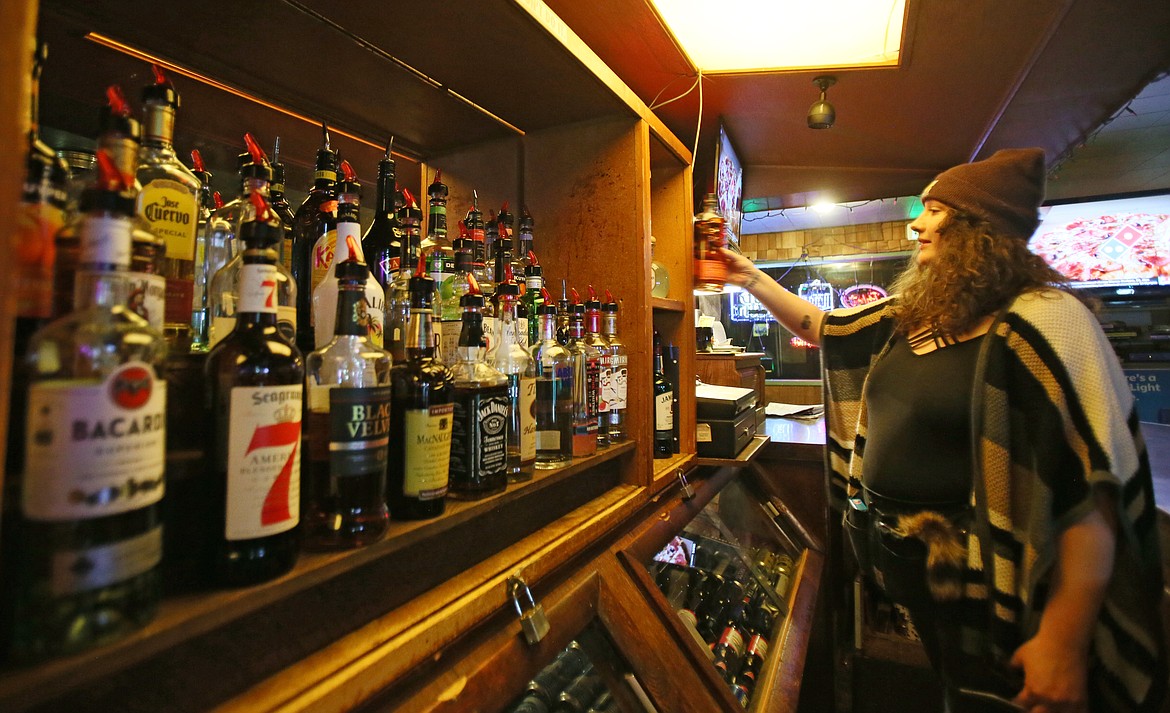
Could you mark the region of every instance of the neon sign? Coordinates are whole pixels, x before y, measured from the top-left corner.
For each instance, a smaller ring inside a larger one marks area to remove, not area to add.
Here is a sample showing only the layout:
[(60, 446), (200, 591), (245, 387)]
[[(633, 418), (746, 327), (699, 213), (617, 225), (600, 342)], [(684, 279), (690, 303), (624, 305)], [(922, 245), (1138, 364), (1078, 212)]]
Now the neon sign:
[(841, 302), (843, 306), (850, 307), (856, 307), (872, 303), (888, 296), (888, 292), (879, 286), (871, 284), (858, 284), (844, 290), (841, 294)]
[(759, 323), (774, 320), (767, 309), (750, 293), (745, 290), (737, 290), (730, 293), (730, 310), (729, 317), (732, 322), (746, 322)]

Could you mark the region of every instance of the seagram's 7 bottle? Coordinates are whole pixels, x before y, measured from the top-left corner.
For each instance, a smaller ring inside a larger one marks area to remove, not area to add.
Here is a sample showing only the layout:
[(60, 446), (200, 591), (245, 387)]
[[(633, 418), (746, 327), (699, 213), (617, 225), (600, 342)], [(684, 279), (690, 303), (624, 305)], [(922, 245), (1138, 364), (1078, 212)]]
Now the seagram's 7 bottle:
[(33, 334), (25, 361), (28, 386), (24, 467), (5, 499), (4, 532), (3, 620), (14, 628), (4, 636), (10, 659), (26, 661), (74, 651), (121, 636), (146, 623), (156, 612), (162, 589), (158, 566), (162, 556), (161, 500), (164, 493), (166, 386), (160, 375), (167, 351), (163, 336), (125, 306), (134, 222), (133, 195), (123, 174), (104, 151), (98, 151), (98, 180), (82, 195), (79, 270), (75, 281), (75, 310)]
[(207, 416), (213, 439), (208, 460), (215, 507), (209, 518), (207, 565), (211, 579), (221, 585), (244, 586), (272, 579), (292, 569), (299, 554), (301, 433), (305, 366), (300, 352), (278, 332), (276, 244), (283, 238), (282, 226), (259, 191), (249, 195), (254, 211), (238, 232), (244, 243), (234, 329), (210, 351), (205, 366)]

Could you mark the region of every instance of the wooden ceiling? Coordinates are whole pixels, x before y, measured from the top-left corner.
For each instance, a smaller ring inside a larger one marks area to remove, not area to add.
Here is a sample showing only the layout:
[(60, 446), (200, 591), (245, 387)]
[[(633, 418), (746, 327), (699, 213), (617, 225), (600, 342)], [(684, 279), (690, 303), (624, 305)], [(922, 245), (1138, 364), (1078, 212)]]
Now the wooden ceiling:
[[(979, 0), (908, 0), (904, 53), (899, 68), (832, 71), (838, 81), (827, 93), (838, 114), (835, 127), (823, 131), (806, 128), (806, 113), (819, 94), (811, 79), (825, 71), (709, 76), (703, 77), (702, 120), (695, 163), (696, 177), (711, 174), (719, 123), (723, 122), (744, 166), (744, 194), (747, 211), (805, 205), (823, 199), (844, 202), (917, 194), (935, 174), (951, 165), (983, 157), (1003, 147), (1041, 146), (1053, 165), (1170, 66), (1170, 3), (1165, 0)], [(675, 97), (694, 84), (695, 72), (646, 0), (544, 0), (648, 105)], [(693, 143), (699, 110), (697, 90), (654, 110), (684, 143)]]

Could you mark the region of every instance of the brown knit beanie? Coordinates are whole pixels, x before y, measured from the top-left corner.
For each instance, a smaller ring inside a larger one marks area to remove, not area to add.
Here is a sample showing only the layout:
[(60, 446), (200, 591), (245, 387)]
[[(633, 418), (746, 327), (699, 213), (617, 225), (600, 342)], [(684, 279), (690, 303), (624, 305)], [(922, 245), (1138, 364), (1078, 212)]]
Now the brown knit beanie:
[(1044, 197), (1045, 189), (1045, 164), (1044, 151), (1039, 148), (1003, 149), (984, 160), (955, 166), (938, 175), (921, 194), (922, 200), (933, 199), (959, 211), (985, 219), (996, 229), (1006, 234), (1026, 238), (1030, 237), (1039, 223), (1038, 208)]

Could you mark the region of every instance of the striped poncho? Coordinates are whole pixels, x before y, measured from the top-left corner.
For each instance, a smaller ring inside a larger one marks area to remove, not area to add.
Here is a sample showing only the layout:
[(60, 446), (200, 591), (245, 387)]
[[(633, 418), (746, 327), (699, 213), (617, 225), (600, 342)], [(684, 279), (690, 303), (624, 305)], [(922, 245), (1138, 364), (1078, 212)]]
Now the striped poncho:
[[(1036, 632), (1053, 569), (1059, 532), (1095, 508), (1094, 485), (1111, 486), (1116, 494), (1119, 544), (1113, 576), (1093, 634), (1089, 686), (1092, 711), (1156, 710), (1167, 686), (1166, 657), (1158, 606), (1162, 585), (1150, 468), (1129, 389), (1119, 364), (1093, 314), (1075, 297), (1059, 290), (1025, 293), (997, 318), (981, 345), (973, 393), (973, 524), (967, 537), (967, 561), (963, 579), (964, 649), (1006, 665), (1015, 649)], [(827, 314), (822, 327), (830, 502), (837, 511), (859, 490), (866, 431), (865, 387), (872, 365), (885, 353), (896, 326), (892, 299)]]

